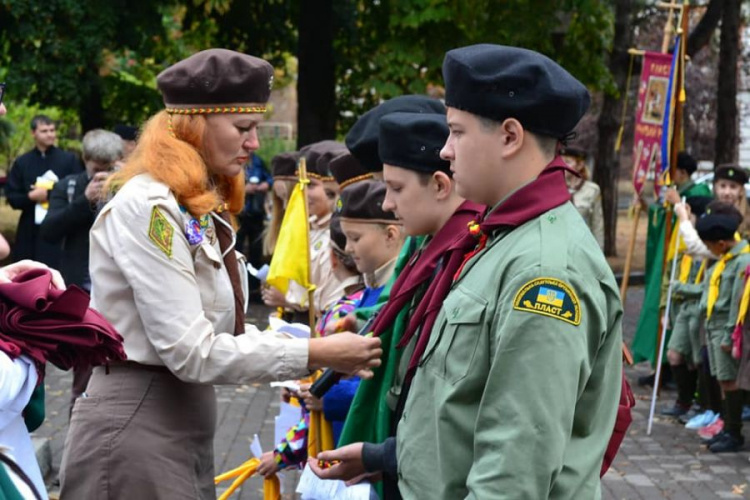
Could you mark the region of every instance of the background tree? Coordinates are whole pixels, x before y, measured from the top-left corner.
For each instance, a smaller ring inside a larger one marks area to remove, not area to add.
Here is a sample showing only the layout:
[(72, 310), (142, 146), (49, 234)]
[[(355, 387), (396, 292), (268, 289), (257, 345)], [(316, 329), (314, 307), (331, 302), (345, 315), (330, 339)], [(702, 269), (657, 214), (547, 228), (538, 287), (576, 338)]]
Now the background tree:
[(741, 12), (741, 0), (724, 0), (721, 22), (719, 59), (718, 68), (718, 85), (716, 97), (717, 107), (716, 134), (714, 158), (715, 165), (726, 163), (735, 163), (738, 159), (739, 133), (738, 127), (739, 125), (737, 103), (738, 75), (737, 71), (740, 49), (739, 35)]

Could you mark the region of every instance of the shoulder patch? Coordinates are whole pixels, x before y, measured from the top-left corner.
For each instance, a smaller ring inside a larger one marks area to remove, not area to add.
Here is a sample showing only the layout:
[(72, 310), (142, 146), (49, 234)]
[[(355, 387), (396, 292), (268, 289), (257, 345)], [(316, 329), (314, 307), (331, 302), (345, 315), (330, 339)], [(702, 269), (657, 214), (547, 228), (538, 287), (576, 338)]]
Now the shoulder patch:
[(574, 325), (579, 326), (581, 319), (580, 305), (576, 293), (565, 283), (555, 278), (537, 278), (524, 284), (515, 295), (512, 307), (517, 310), (530, 312), (556, 318)]
[(152, 210), (148, 234), (150, 239), (170, 258), (172, 257), (172, 245), (174, 230), (172, 226), (167, 219), (161, 212), (158, 207), (154, 206)]

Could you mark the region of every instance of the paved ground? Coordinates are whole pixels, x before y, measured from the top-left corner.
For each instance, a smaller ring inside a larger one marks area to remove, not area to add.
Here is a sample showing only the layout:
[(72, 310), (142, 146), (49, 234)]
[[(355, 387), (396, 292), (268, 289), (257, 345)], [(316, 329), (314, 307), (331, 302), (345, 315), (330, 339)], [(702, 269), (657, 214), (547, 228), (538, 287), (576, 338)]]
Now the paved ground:
[[(701, 448), (695, 434), (667, 420), (656, 419), (651, 437), (646, 435), (646, 424), (650, 391), (634, 387), (639, 400), (635, 410), (634, 420), (613, 467), (603, 480), (603, 497), (608, 500), (635, 499), (689, 499), (702, 500), (732, 498), (750, 498), (750, 455), (747, 451), (736, 454), (714, 455)], [(273, 438), (273, 419), (278, 411), (278, 399), (274, 391), (266, 386), (255, 385), (217, 388), (219, 423), (215, 443), (215, 460), (217, 472), (227, 470), (242, 463), (249, 455), (249, 444), (254, 434), (259, 433), (264, 449), (270, 449)], [(51, 438), (53, 469), (50, 479), (51, 485), (59, 467), (67, 424), (67, 408), (71, 376), (50, 367), (46, 380), (48, 419), (36, 435)], [(626, 339), (632, 336), (643, 296), (642, 289), (634, 288), (629, 291), (625, 319)], [(262, 499), (262, 481), (253, 477), (235, 498), (248, 499)], [(288, 474), (283, 482), (287, 498), (291, 498), (296, 480), (296, 473)], [(626, 370), (630, 380), (635, 381), (638, 375), (649, 373), (647, 366), (639, 366)], [(664, 401), (668, 403), (675, 393), (663, 392)], [(263, 317), (264, 311), (258, 311), (255, 316)]]

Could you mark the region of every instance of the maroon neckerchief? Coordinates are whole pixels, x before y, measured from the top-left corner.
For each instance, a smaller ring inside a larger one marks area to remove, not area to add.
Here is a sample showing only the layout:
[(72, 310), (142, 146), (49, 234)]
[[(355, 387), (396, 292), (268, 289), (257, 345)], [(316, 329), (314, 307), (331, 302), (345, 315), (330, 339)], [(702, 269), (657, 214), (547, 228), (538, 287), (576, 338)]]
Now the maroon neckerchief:
[(0, 350), (13, 359), (26, 354), (35, 364), (42, 383), (45, 363), (50, 362), (63, 370), (84, 368), (127, 359), (122, 344), (123, 339), (103, 316), (89, 307), (90, 296), (75, 285), (62, 290), (51, 287), (51, 273), (44, 269), (33, 269), (20, 274), (10, 283), (0, 285)]
[[(406, 381), (410, 381), (419, 362), (426, 349), (436, 317), (453, 283), (459, 276), (464, 266), (473, 256), (484, 248), (489, 234), (501, 227), (517, 227), (570, 200), (570, 196), (563, 172), (570, 169), (560, 156), (556, 156), (545, 168), (535, 180), (514, 192), (494, 210), (485, 216), (481, 223), (477, 225), (475, 219), (468, 222), (464, 221), (459, 229), (459, 237), (454, 239), (447, 253), (443, 267), (433, 281), (411, 317), (409, 325), (398, 346), (405, 346), (421, 324), (421, 332), (409, 363)], [(419, 260), (426, 260), (427, 254), (420, 256)], [(432, 258), (437, 260), (439, 255)]]
[[(392, 288), (394, 292), (378, 315), (373, 327), (374, 336), (378, 336), (393, 323), (401, 310), (408, 305), (421, 285), (431, 279), (432, 281), (415, 311), (411, 314), (408, 326), (402, 337), (402, 342), (399, 347), (406, 344), (422, 322), (422, 314), (435, 290), (443, 285), (441, 279), (447, 276), (444, 267), (434, 273), (440, 261), (449, 262), (460, 248), (468, 223), (480, 217), (486, 207), (466, 200), (456, 210), (449, 219), (422, 250), (418, 252), (402, 270)], [(435, 317), (424, 317), (425, 324), (433, 325)], [(459, 257), (464, 256), (461, 251)]]

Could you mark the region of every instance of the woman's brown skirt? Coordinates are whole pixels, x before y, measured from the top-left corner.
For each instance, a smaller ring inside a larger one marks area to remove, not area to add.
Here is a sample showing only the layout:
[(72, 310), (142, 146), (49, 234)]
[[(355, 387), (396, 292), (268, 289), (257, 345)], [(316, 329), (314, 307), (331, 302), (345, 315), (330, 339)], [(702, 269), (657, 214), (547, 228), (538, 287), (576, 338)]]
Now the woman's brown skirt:
[(60, 473), (62, 499), (147, 499), (151, 500), (188, 499), (215, 499), (213, 445), (216, 417), (216, 400), (213, 386), (184, 383), (165, 370), (127, 363), (110, 367), (108, 375), (102, 367), (95, 368), (86, 393), (75, 402), (65, 446)]

